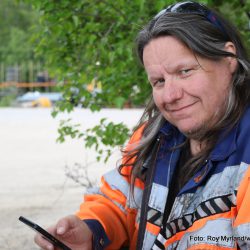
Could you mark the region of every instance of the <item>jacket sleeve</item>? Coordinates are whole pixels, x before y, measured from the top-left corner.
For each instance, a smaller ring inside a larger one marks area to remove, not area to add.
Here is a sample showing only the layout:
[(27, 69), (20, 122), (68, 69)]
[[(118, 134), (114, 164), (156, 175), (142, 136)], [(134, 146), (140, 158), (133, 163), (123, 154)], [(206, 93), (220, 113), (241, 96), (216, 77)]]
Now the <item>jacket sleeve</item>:
[(248, 169), (245, 174), (239, 186), (239, 188), (237, 194), (237, 214), (236, 218), (234, 222), (234, 236), (240, 248), (241, 249), (246, 250), (250, 249), (250, 208), (249, 210), (250, 202), (250, 167), (248, 167)]
[[(95, 226), (100, 223), (105, 232), (105, 234), (110, 242), (107, 249), (118, 249), (124, 245), (128, 245), (135, 230), (136, 208), (130, 205), (133, 198), (130, 193), (131, 191), (130, 183), (131, 175), (130, 177), (131, 167), (129, 166), (124, 168), (121, 175), (117, 168), (105, 174), (101, 179), (101, 188), (93, 188), (88, 190), (84, 197), (84, 201), (81, 205), (79, 210), (76, 215), (83, 220), (87, 220), (87, 223), (91, 230), (96, 231), (91, 228), (98, 228), (97, 231), (102, 231), (100, 227)], [(140, 138), (141, 132), (139, 130), (131, 139), (128, 145), (131, 146)], [(143, 183), (137, 180), (136, 183), (138, 189), (142, 191)], [(98, 223), (95, 223), (96, 220)]]
[(97, 250), (102, 250), (107, 247), (110, 243), (110, 241), (107, 236), (102, 226), (99, 222), (100, 221), (88, 219), (86, 220), (84, 220), (84, 221), (92, 232), (93, 234), (92, 245), (92, 249)]

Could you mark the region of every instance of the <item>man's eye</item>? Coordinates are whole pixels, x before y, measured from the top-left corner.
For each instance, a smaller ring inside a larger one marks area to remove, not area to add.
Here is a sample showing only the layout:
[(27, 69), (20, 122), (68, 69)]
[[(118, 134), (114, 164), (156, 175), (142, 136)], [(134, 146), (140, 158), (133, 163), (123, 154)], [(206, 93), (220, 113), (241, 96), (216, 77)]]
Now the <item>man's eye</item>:
[(153, 82), (153, 86), (157, 86), (155, 87), (160, 86), (161, 86), (165, 83), (165, 79), (161, 78)]
[(190, 74), (192, 70), (193, 69), (184, 69), (179, 71), (179, 75), (184, 77), (185, 76), (191, 75)]
[(190, 69), (185, 69), (181, 70), (182, 75), (183, 74), (186, 74), (190, 72), (192, 70)]

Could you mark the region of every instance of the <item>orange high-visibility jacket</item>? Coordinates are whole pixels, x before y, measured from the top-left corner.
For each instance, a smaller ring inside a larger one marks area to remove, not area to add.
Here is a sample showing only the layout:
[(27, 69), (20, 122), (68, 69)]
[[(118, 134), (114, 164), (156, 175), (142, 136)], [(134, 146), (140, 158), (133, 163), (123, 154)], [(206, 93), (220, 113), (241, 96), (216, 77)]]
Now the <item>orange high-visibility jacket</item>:
[[(92, 189), (88, 191), (77, 215), (84, 220), (96, 220), (101, 224), (110, 243), (105, 249), (119, 249), (123, 246), (129, 246), (129, 249), (162, 249), (157, 246), (162, 245), (165, 249), (192, 250), (213, 250), (250, 249), (250, 123), (250, 109), (247, 109), (240, 121), (229, 133), (221, 133), (217, 144), (208, 158), (196, 173), (179, 192), (175, 200), (167, 222), (165, 232), (160, 234), (160, 230), (169, 188), (169, 184), (173, 170), (177, 163), (180, 153), (177, 147), (174, 151), (172, 147), (178, 145), (186, 139), (178, 130), (168, 123), (159, 131), (160, 142), (153, 159), (148, 161), (148, 171), (146, 184), (136, 179), (134, 193), (131, 195), (130, 182), (131, 167), (123, 167), (121, 176), (116, 168), (102, 177), (102, 184), (100, 188)], [(141, 139), (142, 130), (135, 132), (130, 142), (131, 145)]]

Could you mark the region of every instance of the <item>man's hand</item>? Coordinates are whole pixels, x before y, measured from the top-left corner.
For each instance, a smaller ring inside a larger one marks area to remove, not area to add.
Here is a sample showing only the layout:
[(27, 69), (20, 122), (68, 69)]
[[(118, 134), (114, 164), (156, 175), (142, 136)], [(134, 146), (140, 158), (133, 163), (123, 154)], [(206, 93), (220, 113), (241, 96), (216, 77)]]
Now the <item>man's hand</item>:
[[(64, 243), (73, 250), (91, 250), (92, 248), (92, 239), (93, 235), (91, 231), (85, 223), (77, 217), (73, 215), (70, 215), (59, 220), (57, 224), (47, 229), (48, 232)], [(46, 250), (60, 250), (54, 246), (40, 235), (41, 234), (36, 234), (35, 239), (34, 239), (37, 245)]]

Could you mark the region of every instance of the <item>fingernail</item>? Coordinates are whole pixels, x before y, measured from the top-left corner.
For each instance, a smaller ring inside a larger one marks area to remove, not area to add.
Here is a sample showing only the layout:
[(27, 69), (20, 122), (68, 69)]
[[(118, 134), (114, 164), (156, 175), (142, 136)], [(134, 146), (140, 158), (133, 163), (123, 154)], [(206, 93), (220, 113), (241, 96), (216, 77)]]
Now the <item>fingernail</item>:
[(57, 230), (57, 234), (63, 234), (65, 230), (63, 227), (59, 227)]
[(49, 250), (53, 250), (53, 246), (49, 244), (48, 246), (47, 244), (47, 249)]

